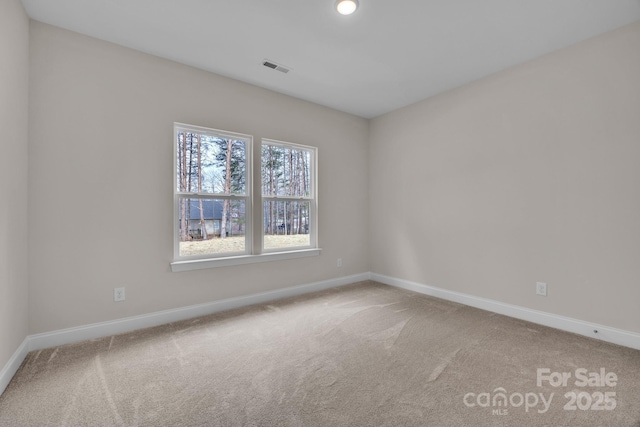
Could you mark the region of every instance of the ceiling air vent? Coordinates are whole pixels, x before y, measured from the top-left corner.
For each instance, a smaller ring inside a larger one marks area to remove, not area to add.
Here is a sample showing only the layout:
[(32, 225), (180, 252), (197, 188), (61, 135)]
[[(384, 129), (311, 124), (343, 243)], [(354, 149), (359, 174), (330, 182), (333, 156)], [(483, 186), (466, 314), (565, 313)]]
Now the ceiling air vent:
[(263, 65), (269, 68), (279, 71), (283, 73), (288, 73), (291, 69), (282, 65), (281, 65), (269, 60), (263, 60)]

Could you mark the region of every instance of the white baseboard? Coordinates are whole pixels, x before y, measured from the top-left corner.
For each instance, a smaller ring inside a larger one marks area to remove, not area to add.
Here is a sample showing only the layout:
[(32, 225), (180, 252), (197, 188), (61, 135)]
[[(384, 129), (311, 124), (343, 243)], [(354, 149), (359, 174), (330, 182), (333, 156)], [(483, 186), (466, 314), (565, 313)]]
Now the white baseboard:
[(369, 272), (354, 275), (270, 291), (184, 307), (114, 320), (28, 336), (29, 351), (58, 346), (79, 341), (113, 335), (201, 316), (232, 309), (309, 293), (336, 287), (369, 279)]
[(405, 280), (382, 275), (375, 273), (370, 273), (370, 279), (388, 285), (401, 288), (474, 307), (519, 319), (608, 342), (615, 344), (640, 350), (640, 334), (549, 313), (530, 309), (497, 301), (474, 296)]
[(17, 371), (30, 350), (28, 347), (29, 343), (28, 336), (18, 348), (0, 372), (0, 395), (2, 394)]

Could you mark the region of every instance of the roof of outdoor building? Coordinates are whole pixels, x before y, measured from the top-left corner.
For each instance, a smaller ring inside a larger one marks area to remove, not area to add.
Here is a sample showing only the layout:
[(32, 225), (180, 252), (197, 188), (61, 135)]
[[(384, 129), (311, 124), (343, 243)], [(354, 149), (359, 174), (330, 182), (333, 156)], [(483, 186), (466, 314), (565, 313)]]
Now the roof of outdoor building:
[(200, 200), (202, 203), (202, 210), (204, 214), (204, 219), (207, 220), (222, 219), (222, 214), (223, 204), (221, 200), (201, 199), (190, 199), (190, 205), (189, 220), (201, 220), (200, 211)]

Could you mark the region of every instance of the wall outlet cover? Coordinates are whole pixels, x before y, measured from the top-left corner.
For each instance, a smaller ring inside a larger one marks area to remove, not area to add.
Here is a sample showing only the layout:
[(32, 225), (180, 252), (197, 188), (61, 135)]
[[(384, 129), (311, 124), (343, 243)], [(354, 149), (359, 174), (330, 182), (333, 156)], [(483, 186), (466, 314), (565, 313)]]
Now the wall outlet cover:
[(536, 285), (536, 294), (539, 295), (543, 296), (547, 296), (547, 284), (542, 282), (537, 282)]

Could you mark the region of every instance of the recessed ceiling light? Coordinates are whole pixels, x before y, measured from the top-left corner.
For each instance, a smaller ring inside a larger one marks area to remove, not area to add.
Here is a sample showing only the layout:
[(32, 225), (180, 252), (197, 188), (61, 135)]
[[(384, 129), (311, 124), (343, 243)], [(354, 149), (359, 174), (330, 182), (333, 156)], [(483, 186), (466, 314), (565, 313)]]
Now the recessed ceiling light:
[(336, 8), (339, 13), (343, 15), (349, 15), (355, 12), (359, 5), (358, 0), (338, 0), (336, 3)]

